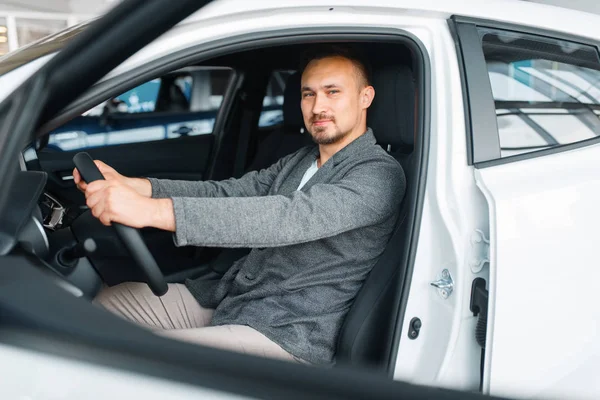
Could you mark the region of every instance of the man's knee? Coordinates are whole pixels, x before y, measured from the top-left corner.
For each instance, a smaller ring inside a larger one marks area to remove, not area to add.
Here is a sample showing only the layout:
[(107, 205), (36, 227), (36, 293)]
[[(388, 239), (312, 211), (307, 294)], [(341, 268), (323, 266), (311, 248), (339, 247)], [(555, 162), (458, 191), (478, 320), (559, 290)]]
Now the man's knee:
[(169, 291), (161, 297), (156, 296), (145, 283), (133, 282), (126, 282), (115, 286), (102, 289), (93, 302), (114, 313), (142, 325), (160, 329), (186, 329), (208, 326), (212, 319), (213, 310), (204, 308), (198, 303), (186, 287), (182, 284), (169, 284)]
[(115, 301), (116, 298), (125, 296), (126, 295), (132, 296), (143, 295), (145, 291), (149, 289), (145, 283), (133, 282), (126, 282), (113, 286), (104, 286), (93, 300), (93, 303), (104, 306), (105, 308)]

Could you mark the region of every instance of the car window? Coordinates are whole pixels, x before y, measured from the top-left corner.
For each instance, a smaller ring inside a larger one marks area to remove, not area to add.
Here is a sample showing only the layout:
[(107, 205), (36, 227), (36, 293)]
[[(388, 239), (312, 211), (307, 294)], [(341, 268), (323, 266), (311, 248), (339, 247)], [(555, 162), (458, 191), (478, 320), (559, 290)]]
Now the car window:
[(567, 41), (518, 33), (481, 28), (480, 35), (495, 103), (501, 152), (501, 157), (509, 156), (541, 150), (594, 138), (600, 133), (600, 59), (594, 47)]
[(130, 143), (135, 143), (173, 139), (188, 136), (212, 134), (216, 117), (233, 71), (225, 68), (203, 68), (180, 70), (146, 82), (122, 93), (100, 104), (51, 132), (46, 149), (57, 151), (78, 151), (90, 148)]
[(270, 127), (283, 124), (283, 106), (285, 85), (289, 76), (295, 72), (292, 70), (277, 70), (272, 73), (267, 88), (266, 94), (263, 100), (263, 105), (259, 121), (259, 127)]

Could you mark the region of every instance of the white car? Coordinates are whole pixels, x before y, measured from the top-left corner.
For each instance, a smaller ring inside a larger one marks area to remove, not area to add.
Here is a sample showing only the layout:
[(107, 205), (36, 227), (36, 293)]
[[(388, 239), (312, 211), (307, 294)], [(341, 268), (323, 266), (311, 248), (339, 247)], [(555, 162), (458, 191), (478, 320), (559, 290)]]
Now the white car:
[[(30, 45), (0, 59), (0, 197), (0, 398), (7, 399), (191, 398), (204, 397), (474, 398), (486, 395), (525, 398), (600, 398), (600, 347), (598, 336), (600, 313), (595, 294), (600, 280), (596, 231), (600, 225), (600, 16), (520, 1), (293, 0), (236, 0), (196, 1), (127, 0), (101, 18)], [(135, 244), (94, 220), (72, 182), (73, 156), (81, 151), (106, 162), (125, 175), (189, 179), (224, 179), (266, 166), (307, 142), (292, 82), (303, 49), (317, 42), (347, 42), (367, 53), (371, 64), (376, 97), (367, 119), (380, 143), (405, 169), (408, 185), (398, 229), (350, 309), (339, 336), (335, 368), (323, 368), (241, 355), (161, 338), (94, 306), (91, 301), (103, 283), (110, 285), (127, 280), (147, 280), (152, 287), (193, 277), (217, 278), (244, 250), (176, 248), (168, 234), (150, 229), (141, 232), (151, 255), (140, 240)], [(258, 123), (282, 114), (283, 123), (276, 125)], [(132, 257), (157, 260), (136, 267)]]

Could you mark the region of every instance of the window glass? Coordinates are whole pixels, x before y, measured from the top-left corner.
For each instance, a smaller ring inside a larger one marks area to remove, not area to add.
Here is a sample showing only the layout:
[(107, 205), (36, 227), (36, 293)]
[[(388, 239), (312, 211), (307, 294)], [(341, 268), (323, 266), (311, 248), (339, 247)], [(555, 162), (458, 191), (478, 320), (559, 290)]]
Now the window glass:
[(224, 68), (189, 68), (174, 72), (146, 82), (122, 93), (98, 105), (50, 133), (46, 151), (78, 151), (89, 148), (123, 144), (176, 139), (181, 137), (212, 134), (216, 117), (233, 72)]
[(18, 43), (20, 47), (31, 43), (55, 33), (59, 32), (67, 27), (66, 20), (29, 19), (21, 18), (17, 18), (16, 22)]
[(6, 21), (6, 19), (0, 17), (0, 56), (1, 56), (9, 52), (8, 39), (8, 31)]
[(503, 157), (535, 151), (594, 138), (600, 133), (600, 60), (594, 47), (569, 42), (504, 31), (481, 29), (480, 33), (496, 108), (501, 153)]
[(284, 92), (287, 80), (287, 78), (295, 71), (285, 70), (274, 71), (268, 83), (266, 94), (263, 100), (263, 106), (259, 121), (259, 127), (269, 127), (283, 124), (283, 112)]

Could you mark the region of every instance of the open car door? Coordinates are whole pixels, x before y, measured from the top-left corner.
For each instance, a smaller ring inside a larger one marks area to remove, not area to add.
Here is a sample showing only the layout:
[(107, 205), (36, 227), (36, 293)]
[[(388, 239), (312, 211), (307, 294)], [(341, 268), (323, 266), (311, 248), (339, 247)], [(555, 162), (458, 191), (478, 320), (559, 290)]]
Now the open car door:
[(537, 398), (559, 397), (574, 398), (593, 396), (600, 388), (597, 374), (600, 363), (600, 345), (597, 338), (600, 313), (595, 295), (600, 277), (600, 270), (595, 265), (598, 255), (595, 231), (600, 223), (600, 215), (596, 210), (600, 194), (599, 169), (589, 167), (597, 164), (600, 159), (600, 145), (574, 151), (478, 170), (477, 178), (490, 203), (491, 255), (487, 338), (484, 381), (484, 392), (496, 395), (527, 395)]
[[(460, 41), (470, 106), (470, 121), (472, 130), (470, 162), (475, 166), (475, 178), (489, 204), (490, 250), (487, 313), (487, 333), (483, 332), (485, 355), (483, 366), (483, 393), (534, 398), (594, 398), (600, 389), (600, 382), (597, 378), (600, 361), (600, 343), (597, 336), (600, 319), (600, 309), (595, 295), (599, 280), (597, 230), (600, 225), (600, 214), (597, 210), (600, 199), (600, 120), (598, 116), (600, 97), (595, 88), (600, 78), (600, 55), (596, 46), (551, 32), (505, 30), (487, 22), (458, 18), (456, 27)], [(484, 292), (480, 286), (477, 295), (481, 311), (485, 311)]]

